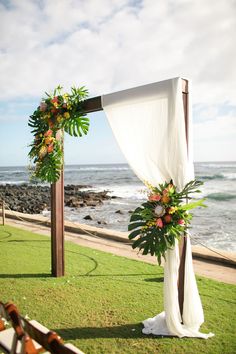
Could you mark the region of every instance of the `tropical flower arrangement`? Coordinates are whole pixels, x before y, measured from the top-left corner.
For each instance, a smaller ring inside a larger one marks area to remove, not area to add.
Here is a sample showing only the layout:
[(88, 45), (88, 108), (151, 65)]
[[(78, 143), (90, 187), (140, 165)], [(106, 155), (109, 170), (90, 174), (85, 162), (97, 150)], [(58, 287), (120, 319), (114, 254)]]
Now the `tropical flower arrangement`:
[(200, 181), (194, 180), (186, 184), (182, 191), (177, 192), (177, 188), (172, 182), (161, 184), (157, 187), (154, 187), (148, 183), (145, 183), (150, 191), (148, 197), (148, 201), (144, 203), (133, 212), (130, 219), (130, 223), (127, 229), (132, 232), (129, 235), (129, 239), (134, 240), (132, 247), (141, 249), (144, 255), (149, 253), (156, 256), (160, 266), (162, 257), (165, 259), (166, 250), (174, 247), (176, 239), (180, 239), (188, 229), (193, 215), (187, 211), (199, 206), (206, 207), (203, 199), (187, 203), (187, 199), (189, 200), (193, 199), (190, 195), (201, 192), (198, 188), (204, 183)]
[(83, 134), (87, 134), (89, 126), (89, 120), (85, 115), (82, 108), (82, 104), (88, 95), (88, 91), (83, 87), (78, 88), (72, 87), (71, 89), (71, 93), (62, 93), (62, 87), (58, 86), (51, 95), (47, 93), (45, 98), (43, 98), (39, 106), (30, 117), (28, 125), (33, 128), (32, 132), (34, 137), (29, 154), (30, 159), (35, 165), (32, 175), (42, 181), (52, 183), (56, 182), (59, 178), (64, 163), (63, 154), (63, 131), (67, 132), (70, 136), (82, 136)]

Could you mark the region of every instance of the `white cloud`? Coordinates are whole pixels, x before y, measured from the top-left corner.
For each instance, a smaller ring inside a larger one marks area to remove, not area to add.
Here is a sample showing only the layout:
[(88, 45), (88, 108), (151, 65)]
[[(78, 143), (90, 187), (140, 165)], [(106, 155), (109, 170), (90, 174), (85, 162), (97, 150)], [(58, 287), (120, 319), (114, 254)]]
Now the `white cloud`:
[(0, 54), (0, 78), (1, 100), (18, 101), (16, 106), (8, 104), (5, 114), (0, 113), (13, 119), (24, 116), (23, 109), (17, 114), (17, 106), (20, 100), (28, 101), (39, 99), (45, 92), (53, 89), (56, 85), (61, 84), (67, 89), (72, 85), (87, 85), (92, 96), (177, 76), (189, 77), (192, 81), (192, 89), (195, 114), (195, 156), (197, 160), (216, 159), (224, 155), (235, 160), (235, 123), (236, 115), (227, 111), (227, 105), (236, 107), (235, 91), (236, 71), (235, 61), (236, 53), (235, 39), (236, 27), (236, 0), (176, 0), (57, 0), (8, 0), (6, 8), (4, 0), (0, 1), (0, 29), (1, 33)]
[(234, 67), (235, 48), (233, 38), (236, 28), (235, 1), (191, 0), (193, 1), (179, 0), (175, 2), (163, 0), (156, 1), (150, 0), (139, 1), (117, 0), (67, 0), (53, 1), (11, 0), (8, 9), (2, 4), (0, 8), (1, 24), (1, 53), (0, 58), (1, 92), (6, 98), (24, 95), (39, 95), (46, 89), (52, 88), (59, 82), (67, 87), (74, 83), (85, 83), (92, 93), (100, 93), (180, 75), (192, 78), (195, 95), (195, 102), (209, 101), (214, 102), (234, 101), (234, 82), (236, 78), (236, 71)]

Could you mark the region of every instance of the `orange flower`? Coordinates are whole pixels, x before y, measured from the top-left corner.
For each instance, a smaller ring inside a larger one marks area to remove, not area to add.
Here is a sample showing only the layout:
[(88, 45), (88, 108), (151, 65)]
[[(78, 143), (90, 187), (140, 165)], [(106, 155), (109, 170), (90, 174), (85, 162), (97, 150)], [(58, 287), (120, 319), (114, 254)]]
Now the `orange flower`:
[(172, 219), (171, 215), (167, 214), (164, 216), (164, 220), (167, 224), (171, 222), (172, 220)]
[(54, 139), (51, 137), (46, 137), (45, 139), (45, 143), (46, 145), (50, 145), (52, 143)]
[(163, 198), (162, 196), (161, 201), (165, 204), (166, 204), (170, 202), (170, 197), (167, 195), (163, 195)]

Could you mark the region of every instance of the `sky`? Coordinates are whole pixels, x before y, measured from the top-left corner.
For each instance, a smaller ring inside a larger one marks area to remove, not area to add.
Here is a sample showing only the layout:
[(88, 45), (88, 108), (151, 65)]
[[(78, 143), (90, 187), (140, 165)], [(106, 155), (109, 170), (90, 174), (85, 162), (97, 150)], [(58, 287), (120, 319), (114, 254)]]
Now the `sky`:
[[(236, 55), (235, 37), (236, 29), (236, 0), (65, 0), (0, 0), (0, 166), (28, 165), (29, 145), (32, 139), (27, 122), (29, 117), (38, 105), (45, 91), (50, 92), (59, 84), (67, 91), (72, 86), (87, 86), (91, 97), (174, 77), (188, 77), (191, 81), (193, 115), (194, 161), (236, 161), (236, 67), (235, 63)], [(90, 114), (91, 126), (89, 134), (81, 139), (66, 137), (65, 146), (65, 164), (110, 163), (126, 162), (119, 149), (103, 112)]]

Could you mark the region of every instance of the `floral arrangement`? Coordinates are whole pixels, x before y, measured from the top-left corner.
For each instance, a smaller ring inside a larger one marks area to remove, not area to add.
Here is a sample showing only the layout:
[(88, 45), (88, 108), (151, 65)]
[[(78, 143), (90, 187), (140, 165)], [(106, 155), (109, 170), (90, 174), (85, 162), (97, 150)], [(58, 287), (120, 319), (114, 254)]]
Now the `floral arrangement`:
[(159, 265), (161, 264), (161, 257), (165, 258), (165, 254), (167, 250), (175, 245), (175, 240), (180, 238), (188, 229), (192, 215), (192, 214), (187, 211), (199, 206), (206, 207), (203, 203), (204, 199), (199, 200), (186, 203), (187, 199), (189, 200), (193, 199), (189, 194), (201, 192), (198, 188), (204, 183), (194, 180), (186, 184), (182, 191), (178, 192), (176, 187), (172, 182), (161, 184), (157, 187), (154, 187), (148, 183), (146, 184), (150, 191), (147, 202), (144, 203), (132, 213), (128, 230), (132, 231), (129, 235), (129, 239), (135, 239), (132, 246), (134, 248), (138, 247), (142, 252), (145, 255), (149, 253), (152, 255), (156, 255)]
[(35, 165), (32, 176), (38, 178), (42, 181), (52, 183), (56, 182), (59, 178), (64, 163), (63, 154), (63, 131), (67, 132), (70, 136), (82, 136), (83, 134), (87, 134), (89, 126), (89, 120), (82, 111), (82, 104), (88, 95), (88, 91), (83, 87), (78, 88), (72, 87), (70, 95), (69, 93), (61, 94), (62, 87), (58, 86), (54, 91), (52, 95), (46, 93), (47, 98), (43, 98), (39, 106), (30, 117), (28, 125), (33, 128), (32, 132), (34, 137), (29, 154), (29, 156)]

